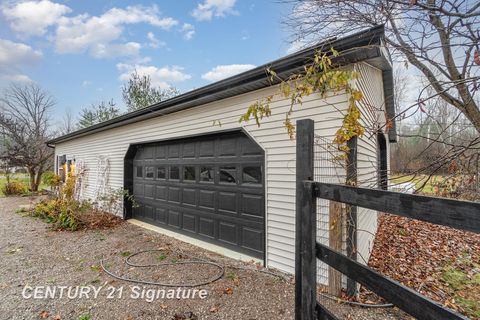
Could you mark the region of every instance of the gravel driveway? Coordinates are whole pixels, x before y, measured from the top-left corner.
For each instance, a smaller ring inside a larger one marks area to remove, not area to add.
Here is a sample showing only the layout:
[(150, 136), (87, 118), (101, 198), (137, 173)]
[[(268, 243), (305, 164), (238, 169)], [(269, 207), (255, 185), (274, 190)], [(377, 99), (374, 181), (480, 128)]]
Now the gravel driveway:
[[(35, 200), (27, 198), (0, 198), (0, 319), (129, 319), (260, 319), (293, 319), (294, 286), (291, 281), (285, 281), (267, 274), (237, 268), (252, 268), (253, 266), (229, 259), (169, 237), (126, 223), (110, 230), (100, 231), (59, 232), (50, 230), (44, 222), (14, 213), (19, 206)], [(171, 299), (161, 296), (173, 288), (148, 285), (144, 286), (111, 278), (100, 269), (100, 260), (105, 257), (105, 266), (117, 274), (137, 279), (175, 283), (209, 279), (219, 271), (213, 266), (180, 264), (167, 267), (134, 268), (124, 265), (124, 259), (128, 254), (151, 249), (160, 250), (135, 257), (135, 263), (179, 262), (196, 256), (226, 266), (224, 276), (219, 280), (199, 288), (208, 293), (204, 300), (197, 296), (192, 299)], [(330, 306), (345, 319), (404, 319), (396, 309), (366, 309), (334, 304)], [(52, 291), (45, 293), (46, 287), (56, 290), (52, 299)], [(81, 295), (77, 288), (89, 288)], [(68, 287), (72, 287), (70, 292), (72, 299), (66, 294)], [(155, 294), (154, 299), (148, 292)]]

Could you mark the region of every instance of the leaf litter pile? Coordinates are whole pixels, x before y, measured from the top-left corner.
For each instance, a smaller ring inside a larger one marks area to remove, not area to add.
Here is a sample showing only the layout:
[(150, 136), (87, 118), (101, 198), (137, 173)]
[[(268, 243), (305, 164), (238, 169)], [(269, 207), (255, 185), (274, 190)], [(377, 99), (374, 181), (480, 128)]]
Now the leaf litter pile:
[[(451, 228), (388, 214), (380, 214), (379, 219), (379, 225), (369, 266), (381, 273), (452, 309), (457, 311), (473, 319), (480, 319), (480, 235)], [(366, 293), (362, 293), (365, 299)]]

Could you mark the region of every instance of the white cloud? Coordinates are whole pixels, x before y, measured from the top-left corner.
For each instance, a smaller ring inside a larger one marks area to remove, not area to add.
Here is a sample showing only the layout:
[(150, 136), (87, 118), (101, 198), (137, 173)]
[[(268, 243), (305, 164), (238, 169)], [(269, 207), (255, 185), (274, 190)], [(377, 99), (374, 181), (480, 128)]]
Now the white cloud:
[(70, 8), (64, 5), (52, 2), (48, 0), (43, 0), (39, 1), (32, 1), (18, 2), (12, 5), (5, 5), (0, 9), (8, 22), (9, 20), (12, 30), (28, 35), (42, 35), (46, 33), (48, 27), (57, 23), (62, 16), (72, 11)]
[[(55, 43), (56, 52), (63, 54), (68, 53), (81, 53), (86, 52), (96, 58), (104, 58), (120, 56), (138, 56), (142, 44), (135, 42), (128, 42), (123, 37), (125, 25), (144, 23), (167, 31), (178, 24), (178, 21), (170, 17), (162, 17), (157, 6), (146, 7), (142, 6), (129, 6), (125, 8), (113, 8), (98, 16), (92, 16), (88, 14), (82, 14), (70, 17), (65, 15), (73, 11), (68, 7), (48, 0), (31, 1), (12, 2), (8, 5), (0, 6), (1, 12), (10, 23), (10, 27), (21, 35), (43, 35), (48, 32), (48, 27), (55, 27), (52, 33), (47, 36)], [(155, 39), (152, 32), (153, 37), (149, 45), (158, 46), (165, 44)]]
[(28, 64), (33, 64), (39, 61), (42, 57), (42, 53), (23, 43), (19, 43), (4, 39), (0, 39), (0, 77), (5, 80), (10, 81), (17, 81), (26, 82), (31, 81), (29, 77), (20, 72), (21, 67)]
[(287, 49), (286, 53), (289, 54), (297, 52), (313, 44), (306, 42), (302, 40), (295, 40), (297, 41), (293, 41)]
[(24, 74), (6, 74), (4, 75), (0, 74), (0, 83), (6, 82), (9, 83), (13, 82), (20, 83), (29, 83), (34, 81), (31, 78)]
[(147, 23), (167, 30), (178, 24), (178, 21), (172, 18), (160, 18), (158, 8), (152, 7), (131, 6), (124, 9), (113, 8), (100, 16), (90, 16), (85, 14), (70, 18), (64, 17), (59, 20), (55, 41), (57, 53), (77, 53), (86, 51), (96, 58), (104, 58), (114, 56), (133, 56), (138, 55), (141, 45), (135, 42), (121, 43), (114, 43), (114, 41), (120, 39), (123, 33), (123, 26), (127, 24)]
[(171, 86), (173, 83), (180, 82), (190, 79), (192, 76), (183, 72), (183, 68), (178, 66), (166, 66), (159, 68), (155, 67), (157, 66), (135, 65), (122, 63), (117, 64), (117, 68), (121, 73), (118, 79), (122, 81), (127, 81), (132, 73), (136, 70), (138, 74), (142, 75), (146, 75), (150, 76), (153, 85), (165, 89)]
[(186, 23), (184, 23), (181, 30), (182, 31), (184, 35), (184, 39), (189, 40), (191, 40), (193, 37), (195, 33), (195, 28), (192, 24)]
[(204, 0), (204, 2), (198, 4), (196, 8), (192, 11), (191, 15), (199, 21), (205, 21), (210, 20), (214, 17), (223, 17), (229, 14), (238, 14), (233, 8), (235, 4), (236, 0)]
[(161, 47), (166, 46), (166, 42), (158, 40), (153, 32), (148, 32), (147, 34), (147, 38), (148, 38), (150, 42), (149, 41), (148, 46), (153, 48), (157, 48)]
[(218, 81), (243, 72), (252, 69), (257, 66), (250, 64), (232, 64), (230, 65), (220, 65), (215, 67), (208, 72), (202, 75), (202, 78), (208, 81)]
[(9, 66), (16, 66), (36, 62), (42, 57), (42, 53), (25, 44), (21, 43), (17, 43), (9, 40), (0, 39), (0, 66), (4, 67)]

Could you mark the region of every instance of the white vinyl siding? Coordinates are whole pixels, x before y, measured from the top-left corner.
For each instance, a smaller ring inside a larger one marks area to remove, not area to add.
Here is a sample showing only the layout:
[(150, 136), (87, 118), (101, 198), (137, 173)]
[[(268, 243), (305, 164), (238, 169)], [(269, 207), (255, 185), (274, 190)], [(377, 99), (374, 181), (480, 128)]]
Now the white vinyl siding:
[[(358, 63), (356, 69), (360, 75), (356, 83), (357, 88), (363, 92), (364, 96), (363, 101), (359, 104), (362, 115), (362, 122), (366, 128), (366, 134), (358, 140), (357, 176), (360, 187), (371, 188), (378, 188), (377, 176), (378, 172), (377, 138), (375, 131), (380, 128), (385, 124), (385, 111), (383, 91), (382, 71), (373, 67), (366, 63)], [(358, 261), (365, 264), (367, 263), (373, 246), (373, 242), (377, 228), (377, 212), (359, 207), (357, 215), (358, 223), (357, 237), (358, 255)]]
[[(294, 273), (295, 193), (295, 141), (289, 139), (283, 124), (285, 114), (289, 108), (289, 100), (283, 99), (271, 102), (272, 116), (263, 119), (260, 128), (252, 121), (247, 124), (239, 123), (239, 118), (247, 109), (250, 104), (277, 91), (276, 87), (271, 87), (170, 114), (164, 115), (160, 112), (158, 117), (122, 126), (60, 143), (56, 145), (56, 155), (67, 155), (85, 163), (87, 170), (84, 198), (94, 199), (97, 186), (97, 157), (102, 156), (108, 157), (110, 166), (107, 185), (114, 189), (123, 187), (124, 156), (130, 144), (175, 138), (242, 127), (265, 150), (266, 172), (266, 266), (277, 268), (283, 271)], [(333, 140), (334, 135), (343, 118), (342, 112), (346, 110), (346, 94), (338, 94), (324, 99), (315, 94), (306, 98), (301, 106), (297, 106), (293, 116), (293, 120), (308, 118), (315, 120), (315, 134)], [(221, 125), (213, 125), (213, 121), (219, 121)]]

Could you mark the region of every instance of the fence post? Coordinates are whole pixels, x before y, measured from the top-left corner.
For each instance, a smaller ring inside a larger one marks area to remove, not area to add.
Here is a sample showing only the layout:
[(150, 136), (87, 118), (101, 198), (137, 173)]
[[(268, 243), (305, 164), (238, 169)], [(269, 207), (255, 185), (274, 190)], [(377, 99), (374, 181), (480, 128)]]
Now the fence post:
[[(343, 216), (343, 212), (342, 203), (333, 201), (329, 201), (329, 247), (333, 250), (340, 252), (342, 251), (342, 240)], [(334, 296), (339, 297), (341, 296), (342, 284), (342, 274), (333, 267), (328, 267), (328, 293)]]
[[(357, 206), (347, 205), (346, 210), (347, 217), (346, 221), (347, 227), (347, 238), (346, 249), (348, 257), (356, 261), (357, 259)], [(346, 172), (347, 178), (346, 185), (357, 186), (358, 179), (357, 170), (357, 137), (353, 137), (346, 143), (350, 150), (349, 151), (347, 159), (347, 168)], [(352, 297), (357, 295), (357, 283), (353, 280), (347, 277), (347, 295)]]
[(316, 288), (317, 280), (315, 247), (316, 241), (316, 198), (311, 185), (304, 182), (308, 180), (313, 180), (314, 160), (314, 121), (309, 119), (297, 121), (296, 148), (296, 222), (295, 251), (295, 320), (311, 320), (316, 319)]

